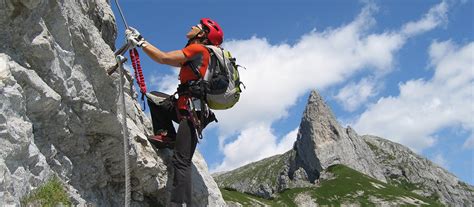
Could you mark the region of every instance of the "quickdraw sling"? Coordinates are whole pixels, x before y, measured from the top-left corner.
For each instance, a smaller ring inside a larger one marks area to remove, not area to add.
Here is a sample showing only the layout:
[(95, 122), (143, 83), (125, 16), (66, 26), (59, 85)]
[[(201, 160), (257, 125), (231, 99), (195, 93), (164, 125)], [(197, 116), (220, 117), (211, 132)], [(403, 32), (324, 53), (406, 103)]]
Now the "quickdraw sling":
[(144, 109), (142, 110), (145, 110), (146, 105), (144, 101), (144, 98), (147, 91), (146, 86), (146, 85), (142, 69), (140, 62), (139, 54), (136, 48), (134, 48), (129, 51), (133, 69), (134, 69), (135, 77), (137, 81), (137, 83), (140, 89), (141, 95), (142, 93), (141, 99), (144, 105)]

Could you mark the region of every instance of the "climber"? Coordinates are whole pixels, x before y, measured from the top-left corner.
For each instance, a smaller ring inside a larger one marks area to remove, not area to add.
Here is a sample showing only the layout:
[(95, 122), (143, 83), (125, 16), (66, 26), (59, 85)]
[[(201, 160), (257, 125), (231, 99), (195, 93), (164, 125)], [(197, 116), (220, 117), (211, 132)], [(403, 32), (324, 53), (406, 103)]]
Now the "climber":
[[(206, 74), (207, 67), (210, 63), (210, 53), (204, 45), (212, 45), (219, 46), (223, 40), (223, 32), (220, 26), (214, 21), (208, 18), (202, 18), (199, 24), (192, 26), (190, 30), (186, 35), (188, 41), (186, 45), (182, 50), (178, 50), (167, 52), (162, 51), (145, 40), (136, 29), (130, 28), (126, 30), (127, 39), (133, 47), (140, 47), (151, 58), (159, 63), (177, 67), (180, 67), (179, 76), (180, 84), (178, 88), (178, 98), (157, 92), (152, 92), (147, 94), (147, 101), (150, 109), (152, 120), (154, 136), (149, 137), (149, 141), (159, 148), (165, 147), (174, 149), (172, 160), (174, 170), (173, 189), (171, 198), (171, 202), (179, 205), (183, 203), (190, 205), (192, 196), (191, 181), (192, 158), (198, 141), (198, 133), (196, 129), (202, 129), (209, 123), (213, 121), (217, 121), (212, 111), (208, 110), (196, 113), (201, 117), (204, 115), (204, 119), (199, 122), (195, 122), (196, 114), (191, 113), (195, 110), (190, 110), (190, 104), (196, 93), (191, 93), (189, 88), (189, 83), (197, 81)], [(172, 121), (180, 124), (176, 133)], [(157, 96), (162, 98), (160, 102), (153, 101)]]

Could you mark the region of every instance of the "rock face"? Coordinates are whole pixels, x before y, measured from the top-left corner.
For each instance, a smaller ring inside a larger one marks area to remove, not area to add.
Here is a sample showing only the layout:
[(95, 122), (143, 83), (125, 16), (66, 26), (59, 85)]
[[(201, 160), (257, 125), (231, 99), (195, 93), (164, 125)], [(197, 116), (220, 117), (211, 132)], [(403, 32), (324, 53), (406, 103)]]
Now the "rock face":
[[(277, 155), (242, 167), (232, 171), (216, 175), (216, 181), (221, 188), (227, 188), (267, 198), (275, 197), (276, 194), (284, 190), (299, 187), (318, 187), (318, 179), (328, 180), (332, 179), (330, 174), (324, 173), (327, 168), (338, 164), (342, 164), (378, 180), (388, 184), (401, 187), (423, 196), (438, 199), (441, 203), (453, 206), (471, 206), (474, 202), (474, 187), (467, 185), (450, 173), (426, 159), (419, 156), (404, 146), (373, 136), (359, 136), (353, 129), (341, 127), (328, 107), (317, 92), (313, 91), (310, 96), (301, 123), (297, 139), (293, 149), (282, 155)], [(374, 197), (373, 202), (382, 205), (391, 205), (382, 198)], [(401, 203), (411, 203), (406, 200)], [(307, 203), (302, 206), (312, 205)]]
[(309, 98), (308, 104), (304, 113), (298, 134), (297, 141), (295, 145), (298, 156), (302, 161), (305, 169), (310, 172), (319, 171), (335, 164), (343, 164), (363, 173), (371, 176), (379, 180), (385, 181), (382, 170), (376, 162), (375, 156), (368, 146), (356, 133), (353, 129), (349, 128), (346, 129), (340, 126), (329, 108), (324, 102), (321, 97), (317, 92), (313, 91)]
[[(131, 165), (132, 206), (147, 206), (166, 205), (169, 199), (172, 171), (168, 171), (172, 151), (154, 149), (145, 139), (151, 132), (151, 125), (136, 99), (137, 95), (132, 87), (130, 74), (126, 74), (125, 84), (127, 115), (118, 110), (119, 87), (117, 74), (110, 76), (106, 75), (106, 70), (116, 64), (113, 52), (116, 35), (115, 20), (111, 9), (107, 2), (99, 0), (83, 1), (49, 1), (11, 0), (0, 2), (0, 95), (0, 206), (11, 205), (19, 205), (20, 199), (55, 174), (65, 183), (74, 205), (121, 206), (124, 202), (124, 159), (121, 117), (126, 115), (131, 149), (128, 153)], [(207, 165), (197, 152), (193, 160), (194, 165), (193, 178), (194, 191), (193, 206), (221, 206), (225, 205), (219, 190), (207, 171)]]
[(474, 205), (474, 187), (468, 185), (460, 180), (452, 174), (428, 160), (415, 154), (411, 150), (404, 146), (375, 136), (366, 135), (362, 137), (375, 153), (377, 161), (384, 171), (384, 175), (391, 183), (409, 183), (415, 186), (415, 193), (426, 196), (439, 197), (442, 203), (452, 206), (470, 206)]
[[(216, 180), (221, 187), (225, 187), (261, 196), (265, 198), (271, 198), (277, 193), (289, 188), (314, 186), (322, 171), (328, 167), (335, 164), (344, 164), (361, 172), (383, 181), (386, 182), (382, 169), (376, 162), (375, 156), (366, 143), (350, 128), (344, 129), (337, 121), (331, 111), (324, 102), (317, 92), (312, 92), (311, 94), (300, 125), (298, 136), (293, 149), (283, 155), (271, 157), (253, 164), (248, 165), (227, 173), (216, 176)], [(258, 176), (248, 177), (249, 174)], [(259, 169), (266, 169), (260, 173)], [(246, 179), (238, 179), (241, 177)]]
[(220, 187), (232, 189), (242, 192), (250, 193), (265, 198), (271, 198), (277, 193), (289, 188), (304, 187), (311, 187), (315, 184), (308, 182), (308, 177), (305, 171), (300, 168), (295, 160), (296, 151), (292, 150), (282, 155), (278, 155), (270, 157), (254, 163), (249, 164), (235, 170), (225, 173), (220, 174), (215, 176), (216, 181)]

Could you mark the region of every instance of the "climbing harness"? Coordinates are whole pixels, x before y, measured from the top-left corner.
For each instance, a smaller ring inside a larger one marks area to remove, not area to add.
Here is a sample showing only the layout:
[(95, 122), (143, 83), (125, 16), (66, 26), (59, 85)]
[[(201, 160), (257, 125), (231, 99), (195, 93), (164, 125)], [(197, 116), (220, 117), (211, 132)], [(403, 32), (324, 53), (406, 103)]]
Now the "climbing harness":
[(203, 139), (202, 132), (203, 130), (208, 123), (214, 121), (219, 122), (211, 112), (207, 104), (204, 100), (203, 94), (204, 94), (203, 88), (205, 88), (205, 82), (201, 81), (191, 81), (184, 84), (180, 84), (177, 91), (173, 96), (173, 97), (177, 94), (180, 96), (186, 96), (186, 103), (185, 110), (187, 113), (187, 115), (182, 115), (178, 110), (178, 106), (176, 105), (177, 110), (178, 120), (185, 119), (189, 120), (193, 125), (197, 133), (199, 139)]

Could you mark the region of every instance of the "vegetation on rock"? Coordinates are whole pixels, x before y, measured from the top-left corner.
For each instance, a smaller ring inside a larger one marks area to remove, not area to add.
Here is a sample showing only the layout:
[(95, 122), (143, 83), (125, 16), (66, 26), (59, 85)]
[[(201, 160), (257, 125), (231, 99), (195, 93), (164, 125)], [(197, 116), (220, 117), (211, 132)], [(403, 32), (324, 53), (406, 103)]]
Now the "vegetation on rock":
[(59, 178), (55, 176), (48, 181), (43, 185), (39, 187), (32, 192), (27, 196), (22, 199), (21, 204), (23, 206), (40, 206), (49, 207), (61, 205), (67, 206), (71, 206), (71, 203), (62, 183)]

